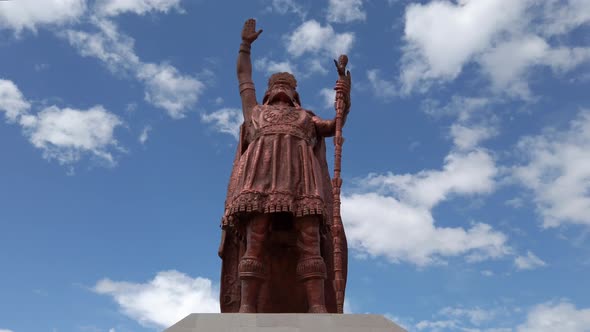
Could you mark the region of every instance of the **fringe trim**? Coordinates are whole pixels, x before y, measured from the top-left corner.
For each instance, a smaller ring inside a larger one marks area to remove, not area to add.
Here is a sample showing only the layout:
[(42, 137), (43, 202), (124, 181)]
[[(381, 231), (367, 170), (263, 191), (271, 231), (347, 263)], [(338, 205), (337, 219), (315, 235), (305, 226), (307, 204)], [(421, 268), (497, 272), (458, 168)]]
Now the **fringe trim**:
[[(242, 213), (257, 212), (264, 213), (291, 212), (294, 216), (299, 217), (307, 215), (326, 215), (326, 207), (322, 198), (318, 195), (306, 195), (296, 196), (289, 193), (279, 192), (266, 193), (256, 192), (242, 192), (239, 196), (234, 199), (233, 202), (226, 207), (226, 216), (230, 216), (237, 213)], [(233, 218), (224, 218), (229, 221)]]

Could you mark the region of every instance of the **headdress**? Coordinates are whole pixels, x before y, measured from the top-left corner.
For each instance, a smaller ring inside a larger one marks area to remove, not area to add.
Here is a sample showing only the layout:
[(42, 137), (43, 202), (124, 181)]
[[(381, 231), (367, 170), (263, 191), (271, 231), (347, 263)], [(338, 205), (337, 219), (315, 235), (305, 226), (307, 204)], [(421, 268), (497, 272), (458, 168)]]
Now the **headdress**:
[(276, 73), (270, 76), (269, 80), (268, 81), (268, 86), (269, 90), (274, 84), (280, 83), (285, 84), (289, 86), (293, 89), (295, 90), (297, 86), (297, 82), (294, 76), (291, 74), (287, 72), (279, 72), (281, 73)]
[(285, 72), (279, 72), (271, 75), (268, 81), (268, 87), (263, 98), (263, 104), (266, 104), (268, 102), (273, 85), (280, 83), (285, 84), (292, 88), (294, 91), (294, 98), (293, 102), (297, 105), (294, 106), (300, 106), (301, 104), (300, 100), (299, 95), (296, 90), (297, 84), (295, 77), (291, 73)]

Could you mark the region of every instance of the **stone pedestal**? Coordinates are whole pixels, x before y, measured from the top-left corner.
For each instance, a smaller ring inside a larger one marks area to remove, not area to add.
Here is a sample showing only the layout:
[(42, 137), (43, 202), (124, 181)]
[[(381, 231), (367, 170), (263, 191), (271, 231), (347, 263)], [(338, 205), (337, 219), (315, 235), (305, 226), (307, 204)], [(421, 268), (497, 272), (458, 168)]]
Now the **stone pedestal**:
[(191, 314), (166, 330), (164, 332), (337, 332), (406, 332), (405, 330), (384, 317), (379, 315), (353, 314)]

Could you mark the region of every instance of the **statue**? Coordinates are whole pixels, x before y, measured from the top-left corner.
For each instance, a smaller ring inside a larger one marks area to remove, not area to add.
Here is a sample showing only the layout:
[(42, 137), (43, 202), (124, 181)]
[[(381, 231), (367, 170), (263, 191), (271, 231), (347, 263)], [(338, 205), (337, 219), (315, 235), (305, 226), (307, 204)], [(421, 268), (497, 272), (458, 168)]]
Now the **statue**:
[[(341, 130), (350, 107), (350, 73), (345, 72), (347, 57), (343, 55), (336, 64), (339, 76), (336, 86), (338, 116), (332, 120), (323, 120), (310, 111), (302, 108), (295, 77), (289, 73), (279, 73), (271, 75), (261, 105), (256, 99), (250, 55), (251, 45), (263, 31), (256, 31), (256, 20), (248, 19), (244, 25), (237, 63), (237, 72), (244, 119), (240, 129), (239, 141), (228, 188), (222, 225), (222, 237), (219, 254), (222, 259), (222, 268), (220, 302), (221, 312), (263, 313), (341, 313), (346, 280), (347, 258), (346, 238), (339, 217), (340, 163), (338, 155), (342, 145)], [(337, 145), (336, 154), (335, 179), (331, 181), (328, 169), (324, 138), (334, 136)]]

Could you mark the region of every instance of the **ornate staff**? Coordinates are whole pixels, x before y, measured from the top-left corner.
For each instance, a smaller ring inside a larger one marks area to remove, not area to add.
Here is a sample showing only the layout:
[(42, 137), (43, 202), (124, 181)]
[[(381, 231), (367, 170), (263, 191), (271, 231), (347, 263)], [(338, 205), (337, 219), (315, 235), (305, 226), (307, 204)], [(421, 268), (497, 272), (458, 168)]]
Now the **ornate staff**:
[(334, 208), (333, 215), (334, 219), (331, 227), (333, 236), (334, 258), (334, 270), (335, 274), (334, 283), (334, 288), (336, 295), (337, 313), (343, 313), (344, 297), (345, 281), (343, 275), (342, 239), (343, 227), (340, 210), (341, 205), (340, 196), (342, 183), (341, 174), (341, 167), (342, 147), (344, 140), (342, 136), (342, 129), (347, 106), (346, 104), (351, 83), (350, 72), (345, 70), (348, 60), (347, 55), (340, 55), (338, 61), (334, 60), (339, 76), (336, 85), (335, 107), (336, 111), (334, 144), (335, 148), (334, 169), (334, 176), (332, 180)]

